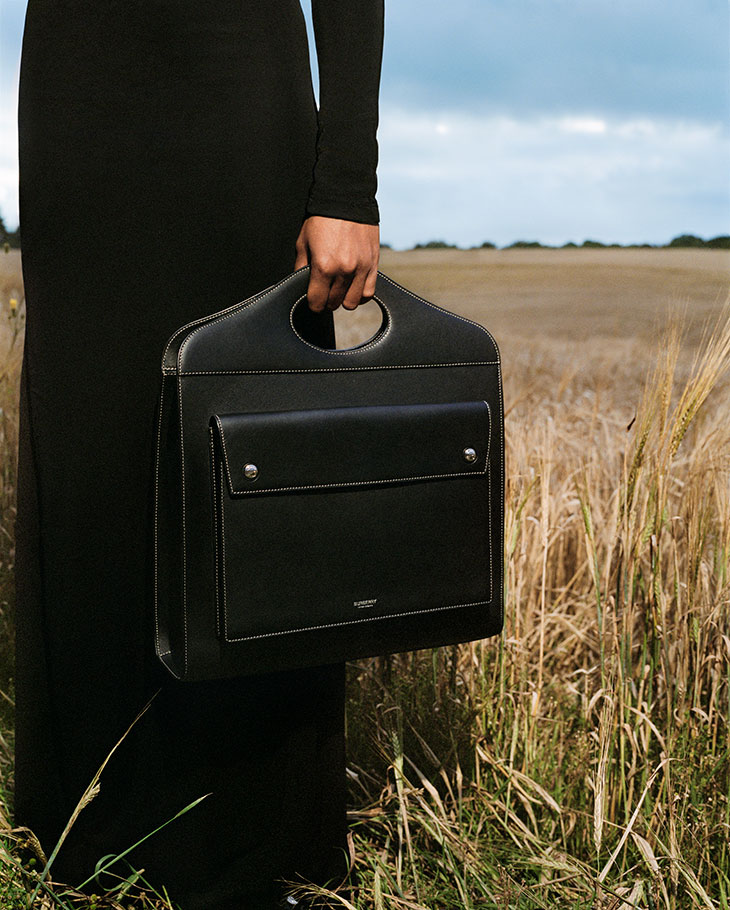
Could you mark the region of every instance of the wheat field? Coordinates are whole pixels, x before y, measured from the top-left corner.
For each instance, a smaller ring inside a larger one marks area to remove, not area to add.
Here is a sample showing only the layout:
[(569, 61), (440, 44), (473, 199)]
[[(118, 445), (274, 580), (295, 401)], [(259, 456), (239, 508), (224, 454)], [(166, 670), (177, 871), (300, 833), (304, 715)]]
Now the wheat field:
[[(704, 250), (606, 250), (383, 251), (381, 270), (426, 298), (485, 324), (498, 340), (503, 358), (507, 447), (505, 628), (503, 636), (483, 642), (354, 663), (348, 669), (348, 768), (353, 876), (358, 887), (341, 892), (291, 885), (323, 906), (384, 910), (588, 908), (658, 910), (730, 907), (730, 426), (730, 309), (730, 253)], [(6, 804), (12, 793), (12, 671), (8, 664), (12, 624), (12, 525), (22, 291), (16, 253), (0, 258), (2, 458), (0, 581), (3, 630), (0, 771)], [(38, 906), (61, 906), (58, 888), (38, 887), (39, 860), (29, 869), (8, 809), (0, 864), (0, 907), (26, 906), (26, 886)], [(380, 314), (373, 302), (356, 315), (337, 314), (339, 342), (345, 347), (374, 332)], [(95, 898), (95, 906), (164, 906), (136, 880)], [(12, 295), (20, 301), (16, 316), (8, 308)], [(68, 905), (90, 902), (70, 894)]]

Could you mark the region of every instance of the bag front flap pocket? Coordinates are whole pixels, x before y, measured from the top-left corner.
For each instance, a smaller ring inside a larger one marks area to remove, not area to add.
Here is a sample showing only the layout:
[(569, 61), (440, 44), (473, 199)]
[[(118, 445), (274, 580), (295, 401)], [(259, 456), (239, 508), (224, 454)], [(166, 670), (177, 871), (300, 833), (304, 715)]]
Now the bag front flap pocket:
[(233, 496), (417, 481), (485, 473), (488, 465), (491, 415), (486, 401), (452, 403), (353, 407), (312, 410), (216, 415), (210, 419), (222, 459), (229, 494)]
[(375, 406), (214, 416), (210, 421), (213, 447), (214, 518), (218, 531), (217, 572), (220, 636), (228, 643), (315, 629), (398, 622), (403, 618), (489, 603), (492, 597), (492, 566), (489, 443), (491, 423), (489, 406), (483, 401), (431, 404)]

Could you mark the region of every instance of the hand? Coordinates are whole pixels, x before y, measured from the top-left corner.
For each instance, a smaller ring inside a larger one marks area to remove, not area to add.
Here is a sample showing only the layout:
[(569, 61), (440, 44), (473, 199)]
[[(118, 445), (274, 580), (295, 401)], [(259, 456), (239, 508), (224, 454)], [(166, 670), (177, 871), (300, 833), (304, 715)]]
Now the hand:
[(311, 269), (307, 295), (310, 309), (318, 313), (326, 309), (335, 310), (341, 305), (350, 310), (372, 298), (375, 292), (376, 277), (379, 257), (379, 226), (314, 215), (305, 219), (296, 243), (296, 255), (295, 270), (309, 264)]

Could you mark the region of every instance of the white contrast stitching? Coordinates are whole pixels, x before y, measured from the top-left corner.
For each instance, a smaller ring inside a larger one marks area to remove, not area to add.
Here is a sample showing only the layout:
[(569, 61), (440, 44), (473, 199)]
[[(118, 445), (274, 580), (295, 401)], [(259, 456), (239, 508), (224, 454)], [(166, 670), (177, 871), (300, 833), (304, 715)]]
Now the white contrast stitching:
[[(503, 411), (503, 394), (501, 369), (497, 369), (498, 389), (499, 425), (501, 429), (499, 442), (500, 444), (500, 510), (499, 508), (501, 534), (500, 545), (500, 561), (501, 559), (500, 571), (502, 579), (504, 578), (504, 518), (505, 496), (505, 473), (504, 440), (503, 424), (504, 420)], [(504, 618), (503, 599), (505, 598), (501, 597), (499, 606), (500, 612), (500, 621), (503, 625)], [(490, 520), (490, 550), (491, 548), (491, 518)], [(502, 581), (502, 590), (504, 587), (504, 581)], [(490, 517), (491, 515), (491, 504), (490, 506)]]
[[(162, 361), (162, 373), (168, 375), (177, 373), (178, 383), (179, 411), (180, 424), (181, 470), (183, 545), (183, 675), (187, 673), (188, 659), (187, 592), (187, 547), (185, 485), (185, 463), (183, 421), (182, 376), (186, 375), (239, 374), (278, 374), (308, 372), (331, 372), (338, 368), (318, 368), (297, 370), (182, 371), (182, 353), (194, 335), (204, 327), (201, 323), (213, 324), (232, 317), (237, 312), (262, 300), (291, 281), (307, 267), (305, 266), (259, 294), (235, 304), (216, 314), (210, 314), (183, 326), (173, 334), (166, 345)], [(478, 323), (444, 309), (416, 295), (399, 285), (380, 271), (378, 275), (397, 288), (426, 305), (446, 315), (477, 327), (489, 337), (494, 345), (499, 358), (499, 350), (490, 332)], [(494, 361), (476, 361), (438, 364), (413, 364), (347, 368), (356, 370), (371, 369), (393, 369), (426, 368), (448, 366), (500, 365), (501, 359)], [(199, 326), (182, 341), (177, 358), (177, 369), (165, 368), (164, 363), (173, 340), (196, 325)], [(157, 623), (157, 553), (155, 553), (155, 618), (159, 645), (159, 627)], [(502, 457), (501, 486), (501, 505), (500, 514), (503, 518), (504, 506), (504, 463)], [(500, 402), (500, 419), (502, 415), (502, 378), (498, 369), (498, 383)], [(157, 508), (158, 488), (156, 476), (155, 499), (155, 529), (157, 532)], [(160, 439), (162, 412), (161, 406), (158, 439), (158, 466), (160, 453)], [(452, 609), (456, 607), (434, 608), (437, 609)], [(360, 349), (352, 349), (351, 353), (356, 353)], [(492, 560), (490, 551), (490, 576)], [(159, 657), (165, 656), (172, 652), (166, 652)], [(500, 455), (504, 448), (500, 444)], [(158, 540), (155, 534), (155, 548)], [(369, 621), (365, 619), (351, 622)], [(491, 504), (490, 506), (490, 524), (491, 522)], [(434, 612), (430, 610), (418, 612)], [(491, 487), (491, 477), (489, 483)]]
[[(207, 321), (208, 325), (213, 325), (230, 318), (235, 315), (237, 311), (248, 307), (263, 300), (291, 280), (303, 270), (306, 266), (287, 277), (277, 284), (266, 290), (260, 294), (226, 309), (217, 314), (207, 317), (203, 320), (198, 320), (197, 322)], [(197, 333), (202, 330), (206, 326), (200, 325), (195, 329), (184, 339), (178, 353), (177, 364), (177, 372), (181, 373), (181, 363), (183, 350)], [(197, 323), (191, 323), (192, 326)]]
[[(421, 368), (425, 369), (449, 367), (463, 367), (501, 365), (499, 360), (492, 361), (473, 361), (405, 364), (335, 367), (245, 370), (179, 370), (172, 368), (162, 371), (166, 375), (182, 375), (186, 376), (203, 375), (233, 375), (286, 374), (314, 373), (325, 372), (344, 372), (374, 370), (395, 370)], [(354, 353), (355, 349), (351, 350), (333, 353)]]
[[(161, 432), (164, 409), (164, 380), (160, 394), (156, 456), (154, 504), (154, 525), (153, 542), (154, 556), (153, 605), (156, 651), (160, 659), (173, 655), (171, 649), (161, 651), (162, 645), (160, 635), (159, 608), (159, 552), (158, 548), (159, 526), (159, 476), (161, 460)], [(167, 662), (164, 663), (175, 678), (181, 678)]]
[(225, 524), (223, 494), (224, 475), (223, 472), (223, 465), (221, 462), (220, 469), (221, 508), (221, 556), (223, 565), (222, 578), (223, 619), (224, 625), (224, 638), (227, 639), (228, 632), (227, 603), (227, 578), (226, 567), (225, 540)]
[(489, 601), (491, 602), (494, 597), (494, 586), (493, 575), (494, 557), (492, 545), (492, 509), (491, 486), (491, 472), (487, 472), (487, 494), (488, 498), (487, 507), (488, 522), (487, 520), (488, 540), (489, 576)]
[(486, 400), (482, 399), (482, 401), (485, 405), (487, 410), (488, 420), (487, 450), (485, 457), (486, 466), (485, 467), (485, 473), (488, 469), (490, 452), (491, 450), (492, 421), (491, 414), (491, 408)]
[(225, 639), (230, 643), (292, 634), (363, 623), (411, 616), (415, 615), (469, 607), (487, 604), (491, 603), (491, 597), (490, 600), (410, 611), (394, 614), (366, 617), (359, 619), (304, 627), (237, 638)]
[(188, 653), (187, 614), (187, 544), (186, 521), (185, 480), (185, 466), (183, 420), (182, 380), (183, 372), (181, 368), (184, 349), (194, 336), (205, 326), (200, 323), (213, 324), (231, 317), (237, 311), (265, 298), (290, 281), (304, 269), (300, 269), (265, 291), (245, 301), (235, 304), (219, 313), (206, 316), (192, 322), (178, 330), (168, 342), (163, 355), (163, 373), (165, 357), (174, 337), (195, 325), (199, 325), (182, 342), (178, 351), (177, 360), (177, 370), (180, 424), (182, 500), (183, 550), (183, 634), (184, 656), (184, 673), (187, 673)]
[[(212, 325), (219, 321), (229, 318), (238, 310), (249, 306), (263, 299), (284, 285), (309, 266), (305, 266), (258, 294), (241, 302), (236, 303), (216, 314), (209, 314), (187, 324), (176, 331), (171, 337), (166, 345), (162, 360), (163, 372), (169, 372), (172, 368), (165, 370), (164, 363), (169, 348), (175, 338), (181, 334), (197, 325), (198, 326), (184, 341), (179, 352), (202, 327), (201, 323), (208, 322)], [(378, 270), (378, 276), (411, 297), (436, 310), (446, 315), (474, 326), (484, 332), (490, 338), (499, 356), (499, 350), (493, 336), (485, 327), (474, 321), (454, 313), (427, 300), (400, 285)], [(178, 354), (178, 373), (180, 365), (180, 358)]]
[(387, 319), (387, 324), (384, 332), (380, 335), (380, 328), (371, 339), (364, 344), (347, 349), (330, 349), (322, 348), (311, 343), (301, 336), (295, 327), (293, 318), (294, 312), (298, 305), (304, 300), (306, 300), (306, 295), (303, 295), (295, 302), (290, 311), (289, 320), (291, 329), (298, 339), (311, 348), (326, 354), (339, 355), (347, 355), (358, 354), (384, 341), (390, 332), (392, 325), (392, 318), (390, 310), (384, 302), (377, 297), (372, 297), (385, 312)]
[(215, 415), (222, 443), (226, 472), (229, 488), (233, 494), (242, 495), (258, 495), (273, 492), (283, 492), (297, 490), (330, 489), (358, 486), (449, 478), (456, 477), (473, 476), (486, 473), (488, 468), (489, 453), (491, 433), (491, 409), (486, 401), (482, 399), (487, 411), (487, 449), (485, 457), (485, 465), (483, 469), (457, 472), (448, 472), (430, 475), (408, 475), (404, 477), (387, 478), (345, 482), (334, 482), (322, 484), (294, 485), (252, 489), (248, 490), (235, 488), (229, 461), (223, 427), (219, 416)]
[[(182, 359), (184, 350), (194, 336), (205, 327), (199, 323), (212, 325), (229, 318), (242, 309), (262, 300), (293, 279), (303, 270), (301, 269), (294, 273), (260, 294), (233, 306), (212, 317), (208, 316), (189, 324), (174, 334), (180, 334), (184, 329), (194, 325), (199, 325), (182, 342), (178, 351), (177, 360), (177, 371), (180, 423), (182, 499), (183, 551), (183, 635), (184, 657), (184, 675), (187, 671), (188, 655), (187, 613), (187, 551), (185, 469), (184, 438), (183, 427), (182, 368)], [(163, 356), (163, 368), (164, 359), (172, 339), (169, 341)]]
[[(476, 472), (468, 476), (482, 476), (486, 473), (487, 483), (488, 572), (489, 582), (489, 599), (484, 601), (402, 612), (402, 613), (368, 617), (357, 620), (352, 620), (313, 626), (306, 626), (301, 628), (234, 638), (228, 638), (227, 589), (226, 585), (227, 575), (225, 549), (223, 553), (223, 598), (224, 640), (229, 643), (251, 640), (300, 632), (350, 625), (358, 623), (401, 617), (491, 603), (494, 598), (494, 582), (493, 577), (494, 555), (492, 550), (491, 487), (491, 472)], [(221, 496), (221, 535), (225, 545), (224, 521), (225, 507), (225, 496)], [(223, 473), (221, 464), (221, 484), (223, 481)], [(503, 611), (500, 604), (500, 619)], [(490, 429), (491, 427), (491, 413), (488, 408), (490, 415)]]
[[(214, 415), (222, 445), (223, 451), (223, 462), (225, 463), (226, 473), (230, 487), (232, 483), (229, 465), (227, 451), (225, 438), (221, 421), (219, 415)], [(221, 477), (222, 475), (222, 469), (221, 471)]]
[(161, 431), (163, 411), (164, 389), (164, 382), (163, 380), (160, 396), (158, 420), (155, 470), (153, 534), (154, 564), (153, 595), (153, 607), (155, 630), (156, 649), (158, 656), (162, 657), (158, 613), (158, 603), (159, 583), (158, 579), (159, 565), (158, 541), (159, 529), (158, 525), (159, 503), (159, 478), (161, 455)]
[[(379, 276), (392, 285), (415, 299), (432, 308), (477, 327), (489, 337), (497, 353), (498, 358), (496, 365), (501, 366), (501, 355), (497, 344), (491, 332), (482, 325), (467, 318), (451, 312), (417, 295), (400, 285), (384, 274), (379, 272)], [(505, 473), (505, 467), (503, 433), (500, 433), (500, 516), (502, 526), (504, 521)], [(503, 425), (503, 393), (501, 369), (497, 369), (499, 400), (499, 422), (501, 428)], [(503, 605), (500, 601), (500, 618), (503, 623)], [(491, 555), (491, 519), (490, 521), (490, 557)], [(504, 573), (504, 564), (499, 570)], [(500, 555), (504, 546), (500, 545)], [(490, 505), (490, 517), (491, 515), (491, 503)], [(499, 557), (503, 560), (503, 555)]]
[[(213, 504), (214, 538), (215, 585), (215, 601), (217, 605), (220, 599), (219, 592), (219, 580), (220, 576), (219, 565), (219, 551), (218, 537), (219, 537), (217, 500), (219, 495), (216, 474), (214, 435), (213, 428), (209, 426), (210, 469), (211, 473), (211, 485)], [(220, 638), (220, 629), (219, 612), (216, 608), (216, 635)]]
[(421, 475), (391, 478), (344, 482), (334, 482), (326, 484), (298, 485), (254, 489), (248, 490), (234, 489), (230, 477), (230, 473), (226, 464), (231, 492), (235, 495), (251, 496), (275, 492), (283, 492), (301, 490), (332, 489), (340, 488), (393, 483), (400, 483), (412, 481), (434, 480), (470, 476), (479, 476), (487, 473), (487, 468), (472, 471), (436, 474), (432, 475)]
[(309, 267), (305, 266), (287, 276), (271, 287), (243, 301), (240, 301), (221, 311), (201, 317), (186, 324), (175, 331), (168, 341), (163, 353), (162, 364), (165, 373), (164, 364), (167, 354), (172, 343), (175, 338), (197, 325), (209, 321), (213, 324), (223, 314), (231, 314), (231, 311), (247, 306), (266, 296), (284, 285), (302, 271)]
[[(187, 674), (188, 652), (187, 617), (187, 545), (186, 512), (185, 464), (183, 418), (182, 378), (178, 374), (179, 421), (180, 425), (181, 471), (182, 523), (183, 565), (183, 583), (182, 587), (183, 599), (183, 674)], [(178, 353), (178, 366), (182, 355), (182, 345)]]
[(416, 294), (400, 285), (381, 272), (378, 272), (378, 275), (395, 287), (409, 295), (411, 297), (440, 312), (474, 326), (478, 328), (486, 334), (490, 338), (499, 356), (499, 349), (493, 336), (485, 327), (478, 323), (465, 317), (461, 316), (428, 301)]

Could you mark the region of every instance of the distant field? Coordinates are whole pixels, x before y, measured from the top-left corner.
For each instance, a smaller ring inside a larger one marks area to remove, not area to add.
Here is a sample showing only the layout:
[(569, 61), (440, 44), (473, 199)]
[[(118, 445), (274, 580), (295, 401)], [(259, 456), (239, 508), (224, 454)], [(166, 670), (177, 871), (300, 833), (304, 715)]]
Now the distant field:
[[(635, 390), (653, 357), (656, 340), (670, 316), (685, 317), (686, 334), (682, 357), (685, 362), (700, 340), (706, 324), (715, 322), (730, 292), (730, 251), (672, 249), (668, 250), (430, 250), (398, 252), (383, 249), (379, 268), (393, 279), (431, 301), (482, 323), (493, 333), (501, 349), (507, 380), (518, 370), (523, 374), (516, 378), (522, 393), (526, 376), (542, 366), (560, 377), (565, 370), (598, 380), (599, 376), (612, 385), (625, 379)], [(358, 322), (360, 334), (371, 334), (381, 317), (372, 304), (352, 319), (351, 314), (338, 314), (338, 345), (346, 347), (358, 337), (352, 327)], [(512, 381), (508, 381), (507, 396), (514, 390)]]
[[(669, 249), (649, 250), (458, 250), (397, 252), (385, 249), (381, 256), (381, 270), (410, 289), (439, 304), (485, 324), (499, 340), (510, 343), (514, 338), (536, 342), (543, 338), (579, 341), (602, 337), (648, 341), (655, 336), (657, 323), (667, 312), (687, 310), (692, 328), (692, 339), (697, 340), (701, 324), (718, 311), (730, 288), (730, 251)], [(0, 255), (0, 305), (6, 307), (10, 296), (23, 297), (19, 251)], [(349, 314), (345, 314), (345, 323), (352, 323)]]
[[(567, 374), (591, 386), (601, 385), (638, 393), (658, 337), (670, 316), (685, 317), (685, 339), (679, 365), (687, 364), (707, 325), (715, 322), (730, 292), (730, 251), (679, 249), (633, 250), (629, 249), (422, 250), (400, 252), (383, 249), (379, 268), (395, 280), (427, 299), (484, 324), (496, 338), (503, 356), (508, 404), (516, 395), (522, 399), (526, 389), (546, 372), (564, 381)], [(338, 345), (346, 348), (371, 335), (380, 323), (380, 312), (373, 303), (352, 314), (341, 311), (336, 316)], [(8, 313), (9, 298), (18, 298), (20, 323), (24, 314), (20, 252), (0, 253), (0, 313)], [(0, 354), (7, 349), (16, 323), (0, 316)], [(12, 348), (17, 357), (17, 341)]]
[(600, 336), (650, 339), (655, 333), (657, 317), (669, 309), (677, 312), (689, 304), (693, 323), (715, 313), (730, 288), (730, 251), (694, 250), (559, 250), (383, 251), (380, 269), (411, 289), (448, 308), (487, 324), (495, 335), (535, 338), (546, 336), (582, 341)]
[(379, 268), (393, 279), (434, 302), (486, 325), (502, 342), (524, 341), (537, 342), (545, 338), (574, 341), (602, 338), (650, 341), (667, 314), (686, 311), (692, 328), (691, 337), (696, 342), (706, 319), (716, 315), (730, 288), (730, 252), (709, 250), (453, 250), (397, 252), (383, 249)]

